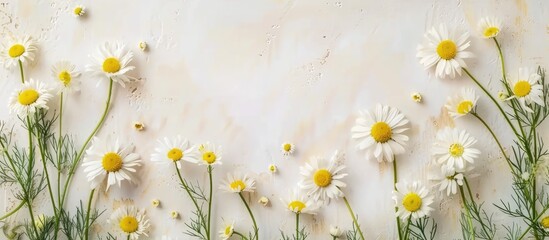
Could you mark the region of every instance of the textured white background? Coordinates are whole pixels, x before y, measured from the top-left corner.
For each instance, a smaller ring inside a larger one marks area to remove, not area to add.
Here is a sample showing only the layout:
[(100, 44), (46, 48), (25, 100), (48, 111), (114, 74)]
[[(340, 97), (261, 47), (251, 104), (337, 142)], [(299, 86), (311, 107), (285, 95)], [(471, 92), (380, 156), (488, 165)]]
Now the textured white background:
[[(446, 126), (455, 126), (469, 130), (479, 141), (477, 147), (484, 150), (476, 171), (483, 177), (472, 180), (474, 193), (493, 215), (497, 224), (508, 222), (491, 204), (503, 198), (509, 201), (510, 177), (493, 141), (479, 123), (468, 117), (452, 122), (441, 108), (447, 96), (455, 94), (461, 87), (473, 86), (469, 79), (439, 80), (420, 66), (415, 56), (415, 50), (426, 29), (441, 23), (472, 32), (472, 49), (478, 57), (468, 63), (473, 73), (495, 93), (500, 89), (499, 80), (501, 76), (494, 42), (478, 38), (476, 23), (482, 16), (497, 16), (503, 20), (504, 28), (499, 38), (503, 45), (510, 76), (514, 76), (519, 66), (547, 66), (549, 6), (543, 1), (418, 1), (302, 0), (132, 1), (128, 0), (62, 1), (5, 0), (0, 3), (0, 26), (4, 36), (28, 34), (38, 40), (40, 49), (36, 63), (26, 69), (27, 76), (52, 83), (49, 67), (58, 60), (68, 59), (82, 68), (91, 61), (88, 57), (104, 41), (123, 40), (135, 54), (133, 64), (138, 68), (130, 74), (143, 80), (124, 89), (117, 86), (111, 111), (99, 137), (115, 134), (123, 141), (134, 143), (144, 160), (144, 167), (139, 170), (140, 184), (113, 188), (96, 199), (95, 206), (106, 211), (94, 231), (103, 233), (113, 229), (105, 222), (113, 209), (126, 199), (145, 209), (151, 219), (150, 238), (156, 239), (165, 234), (187, 239), (182, 233), (190, 214), (190, 202), (178, 185), (173, 167), (159, 168), (148, 161), (158, 138), (180, 134), (196, 143), (208, 140), (224, 146), (223, 165), (215, 168), (215, 189), (225, 173), (237, 170), (250, 173), (257, 178), (257, 193), (251, 195), (252, 207), (258, 219), (262, 239), (278, 239), (279, 229), (293, 231), (294, 216), (286, 211), (280, 201), (299, 180), (299, 167), (312, 155), (328, 156), (337, 148), (346, 153), (348, 187), (344, 190), (359, 217), (367, 239), (395, 239), (393, 204), (391, 199), (392, 175), (390, 165), (365, 160), (350, 138), (350, 131), (359, 109), (370, 109), (378, 102), (399, 108), (411, 121), (409, 151), (398, 158), (400, 179), (428, 181), (427, 164), (430, 160), (430, 147), (437, 129)], [(65, 109), (65, 131), (72, 131), (80, 144), (98, 119), (106, 97), (106, 81), (96, 88), (98, 79), (83, 73), (81, 93), (70, 96)], [(350, 230), (351, 219), (342, 201), (333, 201), (315, 216), (302, 217), (313, 239), (329, 239), (328, 230), (331, 224)], [(223, 220), (236, 220), (237, 230), (245, 232), (251, 229), (251, 222), (238, 196), (216, 191), (213, 223), (217, 232)], [(460, 237), (458, 196), (449, 199), (438, 198), (434, 215), (439, 224), (439, 238), (447, 239)], [(511, 142), (510, 131), (483, 95), (478, 108), (508, 147)], [(17, 70), (0, 70), (0, 101), (7, 102), (9, 96), (19, 83)], [(88, 197), (89, 187), (80, 168), (70, 192), (69, 209)], [(186, 178), (207, 183), (205, 168), (186, 165), (183, 171)], [(278, 150), (283, 140), (295, 143), (298, 150), (294, 156), (285, 159)], [(86, 18), (74, 18), (70, 12), (78, 2), (86, 6)], [(5, 211), (17, 204), (7, 190), (1, 202)], [(7, 104), (0, 104), (0, 119), (16, 122), (8, 113)], [(263, 194), (272, 200), (271, 207), (263, 207), (255, 202)], [(412, 91), (423, 93), (424, 103), (420, 104), (410, 101)], [(132, 121), (143, 121), (147, 131), (135, 132), (131, 126)], [(37, 210), (51, 214), (51, 207), (40, 200), (35, 203)], [(279, 165), (279, 174), (271, 175), (266, 171), (270, 162)], [(149, 51), (143, 53), (136, 47), (139, 41), (149, 42)], [(150, 202), (154, 197), (162, 200), (162, 208), (152, 209)], [(181, 219), (171, 220), (170, 210), (180, 211)], [(26, 218), (26, 211), (20, 211), (18, 219)], [(49, 105), (55, 109), (55, 99)]]

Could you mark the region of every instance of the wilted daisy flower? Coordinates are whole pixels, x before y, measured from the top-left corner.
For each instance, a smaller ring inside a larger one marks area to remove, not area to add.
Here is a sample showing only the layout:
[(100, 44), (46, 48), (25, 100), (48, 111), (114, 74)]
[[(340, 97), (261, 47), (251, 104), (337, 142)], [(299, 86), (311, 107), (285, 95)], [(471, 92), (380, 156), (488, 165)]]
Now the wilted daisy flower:
[(521, 106), (524, 110), (530, 112), (534, 111), (528, 106), (533, 102), (541, 106), (545, 105), (543, 98), (543, 88), (539, 81), (542, 77), (533, 70), (526, 68), (519, 68), (518, 79), (513, 79), (509, 80), (509, 87), (511, 88), (513, 95), (509, 99), (516, 98), (519, 102)]
[(19, 61), (26, 63), (34, 61), (35, 53), (38, 49), (37, 49), (35, 41), (29, 36), (24, 36), (26, 37), (18, 38), (8, 37), (2, 45), (2, 49), (0, 53), (2, 55), (1, 60), (5, 68), (9, 68), (17, 65)]
[(315, 212), (318, 208), (319, 206), (313, 199), (309, 198), (307, 194), (302, 194), (298, 189), (295, 189), (290, 193), (290, 197), (287, 199), (281, 199), (282, 203), (283, 202), (287, 209), (293, 212), (298, 214), (302, 213), (311, 214), (315, 214)]
[(174, 210), (175, 211), (171, 211), (170, 214), (170, 215), (172, 219), (177, 219), (179, 218), (179, 214), (178, 212)]
[(422, 101), (422, 95), (418, 92), (413, 92), (411, 95), (411, 97), (414, 102), (421, 103)]
[(79, 91), (79, 82), (75, 78), (79, 77), (80, 75), (79, 71), (77, 71), (75, 65), (67, 61), (60, 61), (53, 65), (51, 70), (52, 76), (56, 81), (60, 93), (61, 92), (68, 92)]
[(461, 75), (462, 68), (468, 67), (463, 59), (471, 58), (475, 56), (470, 52), (465, 50), (470, 46), (470, 41), (468, 41), (469, 33), (467, 32), (460, 34), (449, 32), (445, 25), (441, 24), (438, 30), (434, 27), (424, 35), (425, 43), (418, 45), (416, 57), (420, 58), (420, 63), (427, 69), (429, 69), (436, 65), (436, 69), (435, 73), (437, 77), (443, 78), (448, 77), (454, 78), (456, 74)]
[(86, 156), (84, 159), (82, 164), (88, 180), (91, 184), (92, 189), (96, 188), (107, 176), (108, 179), (106, 191), (112, 185), (118, 183), (119, 187), (123, 180), (134, 182), (132, 174), (136, 172), (136, 168), (141, 165), (141, 161), (140, 157), (137, 153), (133, 153), (133, 146), (121, 145), (118, 140), (113, 141), (109, 138), (105, 141), (98, 138), (94, 137), (91, 147), (86, 152)]
[(181, 169), (181, 160), (193, 163), (197, 163), (198, 161), (199, 154), (195, 146), (191, 146), (187, 140), (182, 138), (181, 136), (177, 136), (177, 137), (171, 140), (165, 137), (163, 140), (157, 140), (158, 143), (154, 153), (151, 156), (151, 161), (161, 164), (176, 163), (178, 168)]
[(255, 180), (251, 178), (250, 179), (247, 175), (243, 175), (237, 172), (237, 173), (232, 174), (228, 173), (227, 175), (227, 179), (223, 181), (220, 187), (220, 189), (224, 190), (227, 192), (237, 193), (246, 192), (254, 192), (255, 188)]
[(227, 223), (225, 223), (223, 228), (219, 231), (219, 236), (222, 240), (226, 240), (228, 239), (233, 235), (234, 231), (234, 220), (233, 222)]
[(302, 189), (316, 201), (320, 201), (324, 202), (330, 199), (340, 197), (344, 195), (340, 189), (347, 185), (341, 180), (348, 174), (341, 172), (346, 167), (343, 165), (338, 165), (336, 162), (339, 155), (337, 151), (336, 151), (330, 160), (314, 157), (302, 167), (300, 167), (300, 173), (303, 178), (299, 185)]
[(433, 145), (433, 155), (439, 164), (445, 164), (449, 167), (454, 168), (458, 171), (463, 170), (466, 166), (466, 162), (470, 163), (472, 164), (476, 158), (480, 155), (480, 151), (472, 146), (478, 141), (471, 136), (464, 130), (461, 131), (457, 129), (446, 128), (439, 131), (436, 136), (436, 139)]
[(450, 196), (450, 194), (456, 194), (458, 186), (463, 186), (463, 179), (464, 177), (462, 173), (454, 171), (456, 169), (447, 165), (443, 165), (437, 169), (441, 172), (437, 174), (438, 176), (433, 180), (437, 181), (437, 185), (439, 186), (439, 191), (446, 191), (447, 196)]
[(134, 240), (138, 239), (140, 235), (148, 236), (146, 232), (145, 232), (149, 226), (149, 220), (146, 218), (144, 210), (139, 210), (134, 206), (124, 206), (117, 209), (111, 216), (111, 223), (119, 229), (126, 235), (129, 235), (130, 239)]
[(198, 149), (202, 156), (198, 163), (202, 165), (214, 165), (218, 164), (220, 165), (223, 163), (221, 162), (222, 156), (222, 147), (220, 146), (214, 146), (216, 145), (209, 143), (211, 142), (206, 142), (205, 144), (201, 144)]
[(488, 17), (484, 17), (479, 21), (478, 26), (483, 38), (492, 38), (496, 37), (499, 33), (501, 28), (501, 22), (499, 19), (495, 18)]
[(132, 70), (136, 67), (129, 65), (133, 58), (133, 52), (125, 50), (125, 45), (121, 43), (109, 43), (107, 42), (100, 46), (96, 55), (92, 56), (94, 63), (86, 66), (87, 71), (89, 71), (96, 75), (104, 76), (107, 79), (111, 79), (115, 82), (120, 84), (124, 88), (126, 83), (131, 81), (135, 79), (126, 75), (127, 72)]
[(463, 88), (460, 93), (456, 96), (452, 98), (453, 97), (448, 97), (447, 103), (445, 104), (446, 110), (447, 108), (449, 114), (454, 118), (458, 118), (466, 115), (474, 109), (478, 100), (478, 96), (474, 93), (476, 92), (471, 88)]
[(270, 201), (266, 196), (262, 196), (258, 201), (258, 203), (262, 204), (264, 206), (268, 206)]
[(434, 209), (429, 206), (433, 203), (434, 197), (430, 195), (426, 187), (422, 186), (419, 182), (414, 182), (410, 185), (405, 182), (400, 182), (396, 183), (396, 191), (393, 191), (393, 198), (398, 209), (396, 215), (402, 219), (402, 220), (406, 220), (411, 215), (413, 219), (421, 218), (428, 215)]
[(49, 93), (50, 89), (48, 88), (46, 84), (31, 79), (22, 84), (21, 88), (17, 89), (11, 96), (9, 101), (10, 113), (16, 113), (20, 117), (25, 117), (29, 114), (33, 114), (36, 110), (41, 109), (48, 109), (47, 103), (53, 96)]
[(403, 114), (399, 113), (398, 109), (377, 104), (374, 111), (360, 111), (361, 116), (356, 119), (356, 124), (352, 129), (352, 138), (360, 140), (359, 141), (357, 148), (361, 150), (366, 150), (366, 159), (375, 159), (379, 162), (385, 161), (392, 162), (395, 155), (401, 154), (405, 152), (404, 147), (409, 138), (402, 133), (407, 130), (406, 124), (409, 122)]
[(342, 236), (344, 231), (342, 230), (337, 226), (332, 226), (331, 224), (329, 232), (332, 237), (334, 238), (338, 238)]
[(137, 122), (137, 121), (133, 123), (133, 128), (138, 131), (144, 131), (145, 129), (145, 124), (141, 122)]
[(295, 151), (295, 145), (289, 142), (284, 142), (281, 146), (281, 150), (284, 155), (287, 156), (292, 155)]
[(153, 199), (151, 202), (152, 206), (155, 208), (159, 207), (160, 205), (160, 200), (156, 199)]
[(146, 42), (142, 41), (138, 43), (138, 46), (140, 50), (144, 52), (145, 51), (146, 51), (148, 46)]

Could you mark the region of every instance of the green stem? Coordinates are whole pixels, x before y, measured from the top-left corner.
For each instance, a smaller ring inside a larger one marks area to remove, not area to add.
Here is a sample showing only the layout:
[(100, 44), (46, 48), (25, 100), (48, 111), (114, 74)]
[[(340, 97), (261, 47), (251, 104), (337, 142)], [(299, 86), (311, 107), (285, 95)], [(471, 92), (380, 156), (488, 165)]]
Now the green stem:
[[(57, 150), (57, 158), (58, 156), (57, 163), (57, 193), (58, 211), (61, 216), (63, 207), (64, 206), (60, 205), (61, 201), (61, 168), (62, 170), (61, 161), (61, 152), (63, 141), (62, 137), (62, 133), (63, 127), (62, 129), (63, 115), (63, 102), (64, 96), (63, 92), (60, 93), (59, 114), (59, 127), (58, 131), (59, 133), (58, 137)], [(54, 234), (54, 238), (56, 238), (58, 234), (59, 230), (60, 217), (56, 217), (55, 221)]]
[(239, 192), (239, 195), (242, 201), (247, 209), (248, 212), (252, 220), (254, 228), (255, 238), (255, 239), (259, 239), (258, 236), (258, 227), (254, 216), (251, 210), (251, 209), (245, 199), (242, 194), (242, 192)]
[(127, 235), (127, 240), (130, 240), (130, 235)]
[[(38, 235), (39, 237), (39, 232), (36, 226), (35, 221), (35, 220), (32, 207), (32, 203), (30, 201), (26, 201), (30, 217), (31, 220), (30, 221), (34, 231), (37, 237)], [(29, 198), (28, 193), (26, 197), (27, 198)]]
[(409, 232), (409, 228), (411, 221), (411, 215), (408, 219), (407, 224), (405, 230), (405, 234), (404, 239), (408, 239)]
[[(202, 221), (202, 223), (205, 223), (205, 219), (202, 213), (201, 209), (198, 204), (196, 200), (192, 194), (188, 186), (182, 177), (179, 169), (177, 166), (177, 162), (174, 162), (174, 163), (177, 173), (178, 176), (182, 185), (191, 199), (196, 209), (198, 214), (199, 214)], [(209, 232), (209, 229), (205, 229), (207, 236)], [(201, 225), (205, 226), (204, 225), (204, 224)]]
[(23, 68), (21, 60), (18, 60), (19, 67), (21, 79), (22, 84), (23, 83), (25, 83), (24, 76)]
[(296, 217), (296, 240), (299, 240), (299, 215), (300, 215), (299, 213), (295, 213)]
[(242, 233), (235, 231), (233, 231), (233, 234), (237, 235), (241, 237), (241, 240), (244, 239), (242, 240), (247, 240), (249, 239), (242, 234)]
[(343, 199), (349, 212), (352, 217), (353, 222), (358, 231), (360, 235), (362, 240), (364, 240), (365, 239), (362, 231), (354, 213), (354, 212), (351, 207), (346, 197), (344, 195)]
[[(394, 157), (393, 162), (393, 183), (394, 191), (397, 191), (396, 185), (398, 178), (397, 172), (397, 168), (396, 157)], [(401, 222), (399, 217), (397, 215), (396, 220), (397, 224), (397, 228), (399, 240), (403, 240), (402, 236), (401, 227)], [(398, 207), (395, 207), (395, 212), (398, 212)]]
[[(27, 121), (28, 138), (29, 150), (29, 159), (27, 176), (32, 176), (32, 172), (35, 161), (34, 156), (35, 158), (32, 136), (32, 126), (30, 121), (30, 117), (27, 115), (26, 119)], [(25, 189), (24, 192), (30, 216), (32, 223), (33, 228), (36, 234), (36, 236), (40, 236), (38, 230), (34, 221), (34, 216), (32, 208), (32, 200), (29, 194), (30, 189)], [(29, 183), (28, 185), (31, 189), (33, 185), (32, 181), (33, 181), (32, 177), (29, 180)]]
[(460, 194), (461, 197), (466, 211), (468, 223), (471, 233), (471, 239), (475, 240), (475, 233), (474, 228), (472, 223), (472, 219), (469, 207), (468, 207), (466, 198), (463, 190), (463, 186), (459, 186)]
[(89, 236), (89, 224), (90, 216), (91, 206), (95, 189), (93, 189), (90, 193), (88, 202), (86, 214), (85, 231), (85, 240), (88, 240)]
[(528, 227), (518, 239), (519, 240), (523, 239), (530, 230), (534, 224), (537, 224), (538, 220), (542, 217), (549, 208), (549, 205), (547, 205), (543, 210), (536, 218), (533, 222), (534, 223), (529, 224), (529, 226)]
[(5, 214), (4, 216), (0, 217), (0, 221), (2, 221), (7, 218), (9, 217), (15, 213), (25, 205), (25, 201), (21, 201), (19, 205), (11, 211)]
[(207, 172), (208, 170), (209, 180), (209, 190), (208, 209), (208, 221), (207, 225), (208, 231), (207, 230), (208, 236), (208, 240), (210, 239), (211, 235), (211, 215), (212, 205), (213, 187), (212, 172), (213, 170), (211, 165), (208, 165)]
[[(473, 206), (477, 206), (474, 199), (470, 186), (466, 177), (463, 178), (463, 179), (465, 183), (470, 200), (473, 205)], [(484, 223), (482, 223), (481, 226), (484, 233), (488, 236), (490, 235), (487, 229), (486, 228)], [(480, 221), (482, 221), (481, 219)]]
[(44, 140), (45, 137), (38, 133), (37, 140), (38, 145), (43, 167), (43, 169), (45, 176), (47, 184), (48, 191), (56, 220), (58, 217), (58, 213), (57, 208), (55, 204), (54, 195), (52, 190), (51, 183), (48, 170), (46, 163), (45, 151), (45, 147), (42, 142), (41, 140)]

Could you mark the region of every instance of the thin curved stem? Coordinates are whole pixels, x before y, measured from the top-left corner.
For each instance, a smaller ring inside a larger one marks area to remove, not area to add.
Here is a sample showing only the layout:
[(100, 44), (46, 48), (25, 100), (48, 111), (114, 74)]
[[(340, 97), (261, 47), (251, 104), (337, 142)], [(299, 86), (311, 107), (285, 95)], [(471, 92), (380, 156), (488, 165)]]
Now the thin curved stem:
[(299, 240), (299, 215), (300, 215), (299, 213), (295, 213), (296, 217), (296, 240)]
[[(28, 201), (27, 200), (27, 205), (31, 221), (30, 221), (34, 231), (37, 237), (38, 235), (39, 237), (39, 232), (35, 223), (34, 212), (33, 214), (32, 203)], [(28, 198), (29, 196), (27, 195), (26, 197)]]
[(358, 231), (360, 235), (362, 240), (364, 240), (365, 239), (362, 231), (354, 213), (354, 212), (351, 207), (346, 197), (344, 195), (343, 199), (346, 205), (349, 212), (352, 217), (353, 222)]
[[(60, 93), (59, 112), (59, 117), (58, 115), (59, 121), (58, 137), (57, 148), (57, 195), (58, 209), (59, 215), (61, 215), (63, 207), (61, 204), (61, 168), (62, 170), (61, 163), (61, 152), (63, 141), (62, 137), (62, 133), (63, 127), (62, 128), (63, 118), (63, 107), (64, 93), (62, 92)], [(59, 230), (60, 217), (56, 217), (55, 221), (54, 234), (54, 238), (58, 238), (57, 237)]]
[(213, 187), (212, 172), (213, 170), (211, 165), (208, 165), (208, 169), (209, 181), (209, 190), (208, 209), (208, 220), (207, 224), (208, 232), (207, 230), (208, 235), (208, 239), (210, 239), (211, 235), (211, 215), (212, 205)]
[(466, 211), (468, 223), (471, 233), (471, 239), (475, 240), (475, 233), (472, 221), (472, 218), (469, 207), (467, 205), (467, 201), (463, 190), (463, 186), (459, 186), (460, 194), (462, 200)]
[(249, 239), (242, 234), (242, 233), (235, 231), (233, 231), (233, 234), (237, 235), (241, 237), (241, 240), (244, 239), (242, 240), (247, 240)]
[[(398, 178), (397, 171), (397, 167), (396, 158), (394, 155), (393, 164), (393, 183), (394, 191), (397, 191), (396, 185)], [(399, 240), (402, 240), (401, 223), (400, 219), (397, 215), (396, 219), (397, 225), (397, 229)], [(395, 207), (395, 212), (398, 212), (398, 207)]]
[(90, 193), (88, 202), (86, 214), (85, 231), (85, 240), (88, 240), (89, 238), (89, 224), (90, 216), (91, 206), (95, 190), (94, 188)]
[(259, 239), (258, 236), (258, 227), (254, 216), (251, 210), (251, 209), (243, 196), (241, 192), (239, 192), (239, 195), (242, 201), (247, 209), (248, 212), (252, 220), (254, 228), (255, 238), (255, 239)]
[(0, 221), (1, 221), (9, 217), (15, 213), (25, 205), (25, 201), (21, 201), (19, 205), (11, 211), (5, 214), (4, 216), (0, 217)]
[(19, 67), (21, 79), (22, 84), (23, 83), (25, 83), (24, 77), (24, 73), (22, 64), (21, 60), (18, 60)]
[(55, 204), (54, 196), (51, 185), (50, 177), (49, 176), (49, 172), (46, 163), (45, 151), (45, 147), (47, 147), (42, 144), (41, 140), (45, 136), (41, 136), (40, 133), (36, 133), (39, 135), (36, 137), (41, 138), (37, 140), (38, 146), (41, 157), (43, 169), (45, 176), (47, 184), (47, 187), (49, 195), (53, 209), (56, 220), (58, 217), (58, 213), (57, 208)]
[(408, 239), (409, 232), (409, 228), (411, 221), (411, 215), (408, 219), (406, 226), (405, 231), (404, 239)]
[[(197, 212), (200, 216), (202, 223), (205, 223), (205, 219), (199, 206), (196, 200), (192, 194), (188, 186), (181, 176), (181, 173), (178, 167), (177, 166), (177, 162), (174, 162), (174, 163), (177, 173), (178, 176), (182, 185), (191, 199), (197, 211)], [(207, 236), (209, 232), (209, 229), (205, 229)]]

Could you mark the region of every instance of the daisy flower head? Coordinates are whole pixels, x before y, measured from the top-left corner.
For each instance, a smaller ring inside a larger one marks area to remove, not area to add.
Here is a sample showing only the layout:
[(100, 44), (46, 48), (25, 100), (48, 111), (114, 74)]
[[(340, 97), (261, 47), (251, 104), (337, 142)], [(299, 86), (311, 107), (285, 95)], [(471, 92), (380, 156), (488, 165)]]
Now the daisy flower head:
[(227, 179), (222, 181), (220, 188), (221, 189), (231, 193), (252, 192), (254, 192), (255, 188), (255, 180), (251, 178), (246, 175), (242, 175), (242, 174), (237, 172), (233, 174), (228, 173), (227, 175)]
[(141, 160), (139, 155), (133, 152), (133, 145), (121, 145), (118, 140), (113, 140), (108, 137), (106, 141), (96, 137), (93, 140), (92, 145), (86, 152), (86, 156), (84, 159), (82, 164), (88, 180), (91, 184), (91, 188), (93, 189), (103, 182), (105, 178), (108, 178), (106, 192), (110, 186), (116, 183), (120, 186), (123, 179), (135, 183), (133, 174), (136, 172), (137, 167), (141, 166)]
[(449, 31), (445, 25), (441, 24), (437, 30), (434, 26), (424, 36), (424, 44), (418, 45), (416, 57), (420, 58), (420, 62), (427, 70), (435, 66), (436, 66), (435, 76), (440, 78), (444, 78), (448, 77), (455, 78), (456, 74), (461, 75), (462, 69), (467, 67), (465, 59), (475, 57), (472, 53), (465, 50), (470, 46), (469, 33), (467, 32), (459, 34)]
[(438, 170), (438, 176), (434, 179), (437, 183), (435, 184), (439, 186), (439, 191), (446, 191), (447, 196), (450, 196), (452, 194), (456, 194), (458, 186), (463, 186), (463, 181), (464, 177), (462, 173), (460, 172), (456, 172), (455, 168), (451, 167), (447, 165), (442, 165)]
[(471, 112), (476, 106), (479, 97), (475, 93), (474, 89), (470, 88), (463, 88), (460, 93), (453, 97), (448, 97), (447, 103), (445, 104), (445, 108), (447, 109), (449, 114), (455, 119), (460, 118), (458, 117), (464, 116)]
[(400, 113), (398, 109), (377, 104), (374, 111), (364, 111), (360, 112), (361, 116), (357, 118), (355, 126), (352, 129), (352, 138), (358, 140), (357, 148), (366, 152), (366, 159), (375, 159), (379, 162), (385, 161), (392, 162), (394, 159), (394, 155), (405, 153), (406, 142), (410, 139), (403, 133), (408, 129), (406, 126), (409, 122), (404, 115)]
[(26, 36), (21, 38), (11, 37), (6, 38), (7, 40), (2, 44), (2, 48), (0, 54), (2, 55), (1, 60), (5, 68), (10, 68), (17, 65), (19, 62), (24, 63), (28, 63), (34, 61), (35, 55), (37, 50), (36, 43), (30, 36)]
[(502, 24), (500, 19), (489, 17), (485, 17), (480, 20), (478, 24), (479, 30), (483, 38), (487, 38), (486, 39), (495, 37), (499, 34), (501, 27)]
[(223, 228), (219, 231), (219, 235), (220, 239), (225, 240), (229, 239), (234, 233), (234, 221), (232, 222), (227, 222), (225, 223)]
[(422, 101), (422, 95), (418, 92), (414, 92), (411, 94), (411, 98), (414, 102), (418, 103), (421, 103)]
[(197, 162), (202, 165), (214, 165), (218, 164), (220, 165), (223, 163), (221, 162), (222, 156), (222, 148), (221, 146), (217, 146), (209, 142), (204, 143), (206, 144), (201, 144), (198, 148), (199, 151), (201, 155), (200, 160)]
[(149, 221), (146, 217), (144, 210), (139, 210), (134, 206), (122, 206), (115, 211), (111, 216), (111, 223), (123, 233), (133, 240), (136, 240), (142, 235), (148, 236), (146, 232), (147, 228), (150, 226)]
[(508, 98), (511, 99), (516, 98), (524, 110), (530, 112), (534, 112), (529, 106), (533, 102), (541, 106), (545, 106), (543, 98), (543, 86), (539, 82), (541, 76), (534, 70), (526, 68), (519, 68), (518, 80), (512, 78), (509, 80), (509, 86), (512, 92), (512, 96)]
[(299, 185), (302, 189), (316, 201), (328, 202), (326, 200), (343, 196), (343, 193), (340, 189), (347, 186), (342, 180), (347, 174), (341, 172), (345, 169), (345, 165), (336, 163), (338, 155), (337, 151), (330, 160), (323, 158), (314, 157), (308, 162), (304, 166), (300, 167), (300, 173), (303, 178)]
[(288, 156), (293, 154), (295, 151), (295, 145), (289, 142), (284, 142), (281, 146), (281, 152), (282, 152), (284, 156)]
[(133, 58), (133, 54), (132, 51), (126, 50), (124, 44), (118, 42), (112, 43), (107, 42), (99, 47), (97, 55), (92, 55), (94, 63), (86, 66), (87, 71), (99, 76), (105, 77), (107, 79), (111, 79), (125, 88), (125, 84), (136, 79), (125, 75), (136, 67), (129, 65)]
[(183, 139), (181, 136), (177, 136), (177, 137), (173, 139), (165, 138), (161, 140), (157, 140), (158, 143), (154, 153), (151, 156), (151, 161), (156, 163), (161, 164), (175, 163), (180, 170), (181, 168), (181, 160), (193, 163), (198, 163), (199, 153), (195, 146), (190, 145), (187, 139)]
[(433, 209), (429, 206), (434, 202), (434, 197), (430, 195), (428, 189), (419, 182), (414, 181), (411, 185), (406, 182), (400, 182), (396, 183), (396, 191), (393, 191), (393, 199), (398, 209), (395, 215), (403, 220), (407, 220), (411, 215), (413, 219), (423, 218), (421, 217), (428, 216)]
[(547, 216), (543, 217), (540, 221), (540, 226), (547, 232), (549, 232), (549, 216)]
[(73, 16), (75, 17), (79, 17), (84, 16), (86, 12), (84, 11), (86, 10), (84, 6), (80, 5), (78, 5), (74, 7), (73, 12)]
[(317, 203), (306, 194), (304, 194), (297, 189), (294, 189), (294, 190), (290, 192), (290, 197), (287, 199), (281, 199), (281, 200), (288, 210), (293, 212), (297, 214), (305, 213), (308, 214), (315, 214), (315, 213), (319, 206)]
[(60, 61), (52, 66), (51, 70), (52, 76), (56, 81), (60, 93), (61, 92), (70, 92), (79, 91), (80, 83), (75, 79), (80, 76), (80, 72), (76, 70), (76, 66), (68, 61)]
[(481, 152), (472, 146), (478, 141), (464, 130), (453, 129), (448, 127), (441, 130), (437, 133), (435, 141), (433, 145), (433, 154), (438, 164), (446, 164), (449, 168), (454, 168), (458, 171), (463, 171), (468, 163), (472, 164), (476, 158), (478, 158)]
[(48, 109), (47, 102), (54, 96), (49, 93), (50, 90), (45, 83), (37, 81), (31, 79), (23, 83), (21, 87), (15, 91), (11, 96), (9, 101), (10, 113), (15, 113), (22, 118), (37, 111), (39, 109)]

